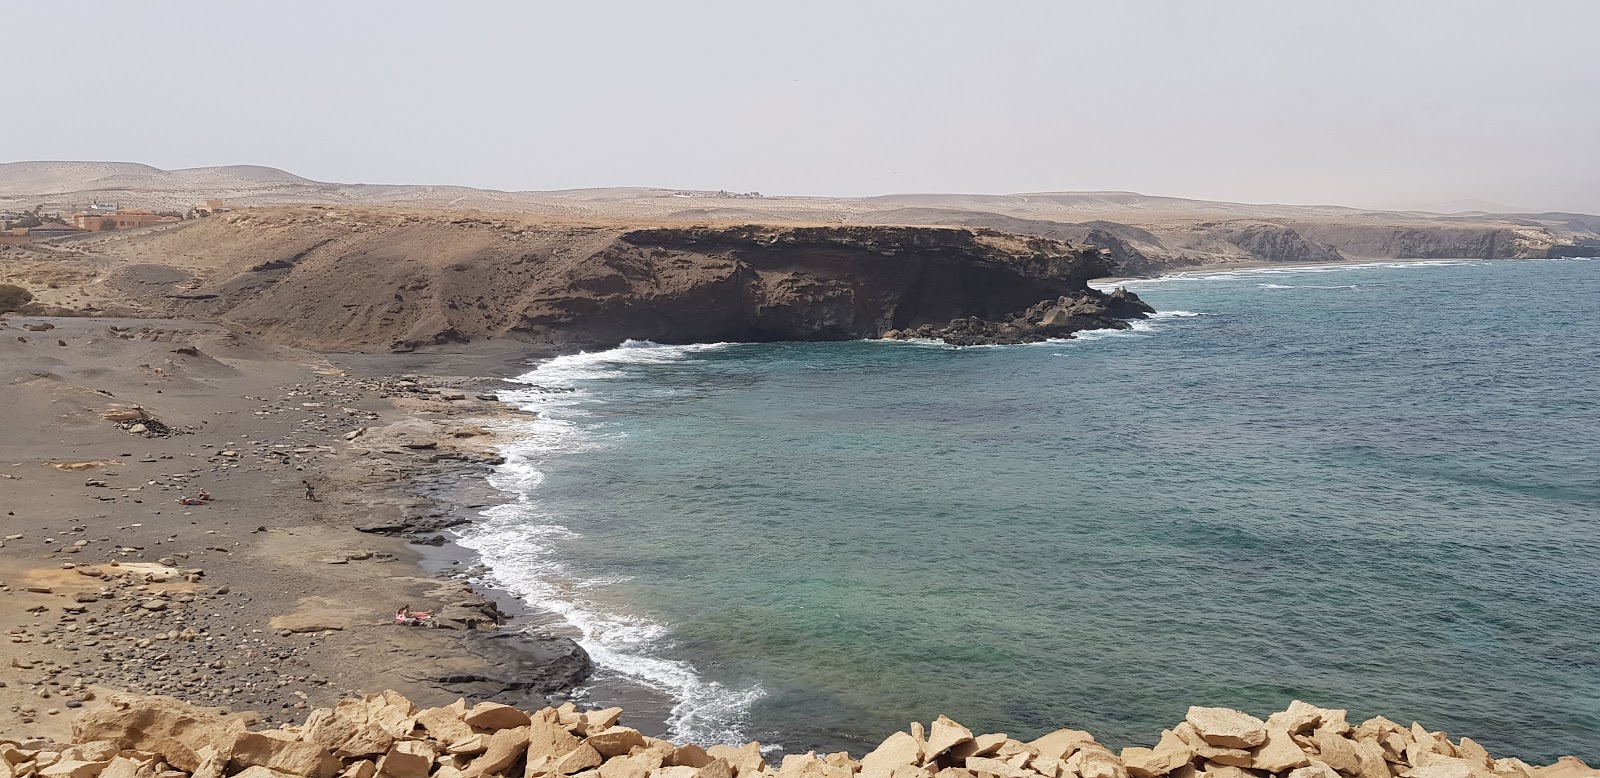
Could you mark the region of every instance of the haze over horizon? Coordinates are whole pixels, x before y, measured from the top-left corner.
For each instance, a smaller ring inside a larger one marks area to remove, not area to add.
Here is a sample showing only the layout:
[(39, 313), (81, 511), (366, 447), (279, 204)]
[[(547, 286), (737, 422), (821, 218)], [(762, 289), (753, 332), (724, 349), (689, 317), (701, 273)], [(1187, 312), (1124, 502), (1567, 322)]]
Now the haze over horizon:
[(949, 3), (816, 3), (778, 8), (734, 3), (432, 6), (412, 2), (222, 6), (185, 1), (149, 6), (88, 2), (69, 15), (47, 5), (7, 8), (9, 27), (39, 32), (10, 37), (0, 59), (7, 72), (36, 74), (29, 86), (69, 96), (38, 103), (0, 132), (4, 160), (117, 160), (167, 168), (259, 163), (325, 182), (467, 185), (509, 191), (632, 186), (843, 196), (915, 192), (1129, 191), (1194, 199), (1408, 208), (1453, 204), (1600, 213), (1600, 160), (1591, 140), (1600, 118), (1600, 66), (1583, 41), (1600, 20), (1600, 6), (1585, 2), (1351, 3), (1334, 8), (1236, 0), (1210, 4), (1017, 2), (994, 7)]

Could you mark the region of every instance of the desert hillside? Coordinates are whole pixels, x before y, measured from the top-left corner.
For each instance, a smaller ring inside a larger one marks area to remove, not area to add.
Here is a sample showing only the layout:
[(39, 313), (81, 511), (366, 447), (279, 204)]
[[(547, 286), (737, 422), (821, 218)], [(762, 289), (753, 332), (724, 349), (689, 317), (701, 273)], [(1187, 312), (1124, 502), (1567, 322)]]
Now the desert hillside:
[(1076, 304), (1051, 320), (1069, 330), (1115, 325), (1144, 313), (1087, 287), (1087, 280), (1116, 272), (1116, 263), (1095, 249), (1046, 238), (1019, 237), (966, 228), (841, 225), (783, 226), (760, 225), (684, 226), (672, 223), (604, 222), (407, 209), (249, 208), (142, 233), (101, 233), (85, 239), (11, 249), (5, 266), (16, 280), (41, 292), (39, 302), (71, 310), (216, 321), (274, 342), (319, 350), (382, 351), (506, 339), (562, 349), (613, 345), (629, 337), (671, 343), (720, 341), (831, 340), (875, 337), (889, 331), (938, 326), (967, 316), (994, 322), (1047, 300), (1072, 297)]
[(1033, 236), (1092, 243), (1110, 248), (1126, 272), (1155, 272), (1169, 267), (1244, 262), (1301, 262), (1370, 258), (1495, 258), (1544, 256), (1576, 246), (1600, 247), (1600, 217), (1571, 214), (1432, 213), (1365, 210), (1331, 205), (1246, 204), (1151, 196), (1127, 192), (1062, 192), (997, 195), (924, 193), (861, 197), (800, 197), (644, 188), (509, 192), (452, 186), (320, 183), (269, 167), (237, 166), (167, 170), (127, 162), (17, 162), (0, 164), (0, 209), (75, 210), (93, 202), (113, 202), (128, 208), (184, 209), (204, 200), (223, 199), (235, 207), (294, 204), (344, 206), (399, 206), (525, 214), (555, 218), (714, 223), (921, 225), (980, 227)]

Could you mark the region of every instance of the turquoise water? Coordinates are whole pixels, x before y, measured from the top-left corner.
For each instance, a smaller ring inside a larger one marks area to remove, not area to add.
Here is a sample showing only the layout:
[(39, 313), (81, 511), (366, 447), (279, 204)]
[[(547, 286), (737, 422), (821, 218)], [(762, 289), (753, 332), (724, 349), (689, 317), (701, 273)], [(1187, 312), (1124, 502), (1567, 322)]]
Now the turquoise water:
[[(496, 581), (571, 621), (610, 679), (627, 679), (672, 697), (672, 735), (705, 741), (753, 738), (796, 752), (815, 747), (860, 752), (908, 722), (946, 714), (975, 729), (1031, 737), (1063, 725), (1091, 730), (1111, 745), (1150, 744), (1193, 703), (1268, 713), (1296, 699), (1469, 735), (1497, 754), (1545, 760), (1566, 752), (1600, 760), (1600, 262), (1576, 260), (1420, 263), (1194, 274), (1129, 285), (1165, 314), (1129, 333), (1091, 333), (1075, 342), (969, 349), (871, 342), (632, 348), (556, 359), (531, 372), (518, 400), (544, 416), (526, 427), (498, 484), (518, 499), (489, 513), (465, 538), (495, 570)], [(597, 704), (615, 692), (606, 680), (593, 693)]]

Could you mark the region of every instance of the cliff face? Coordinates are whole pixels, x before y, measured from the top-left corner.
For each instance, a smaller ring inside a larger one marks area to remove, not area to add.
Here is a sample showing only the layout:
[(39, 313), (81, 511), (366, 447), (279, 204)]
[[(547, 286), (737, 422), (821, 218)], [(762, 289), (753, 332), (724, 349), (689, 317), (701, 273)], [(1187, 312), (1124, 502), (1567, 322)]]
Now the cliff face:
[(839, 226), (622, 227), (610, 225), (538, 223), (512, 217), (472, 217), (424, 212), (354, 211), (308, 208), (244, 212), (213, 217), (191, 227), (139, 239), (138, 255), (162, 257), (160, 264), (134, 264), (113, 273), (110, 281), (156, 312), (218, 319), (274, 340), (321, 349), (382, 350), (505, 337), (564, 348), (606, 346), (631, 338), (673, 343), (720, 341), (833, 340), (860, 338), (968, 317), (994, 321), (1047, 299), (1101, 296), (1085, 282), (1115, 272), (1113, 262), (1101, 252), (1045, 238), (1024, 238), (961, 228)]

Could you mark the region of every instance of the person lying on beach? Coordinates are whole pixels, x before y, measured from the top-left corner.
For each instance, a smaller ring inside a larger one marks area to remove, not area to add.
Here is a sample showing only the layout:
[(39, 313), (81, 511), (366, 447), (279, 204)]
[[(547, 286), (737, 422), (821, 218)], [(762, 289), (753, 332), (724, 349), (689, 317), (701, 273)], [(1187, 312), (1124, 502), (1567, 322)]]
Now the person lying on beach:
[(202, 489), (198, 493), (197, 497), (199, 501), (207, 502), (211, 501), (212, 497), (208, 490)]
[(307, 500), (315, 501), (316, 499), (313, 487), (308, 480), (303, 480), (304, 491), (304, 495)]
[(426, 611), (416, 612), (410, 611), (408, 604), (397, 611), (395, 615), (395, 623), (401, 625), (410, 626), (414, 626), (424, 622), (431, 617), (431, 612)]
[(204, 504), (202, 500), (185, 496), (180, 497), (175, 501), (182, 505), (189, 506), (196, 506)]

